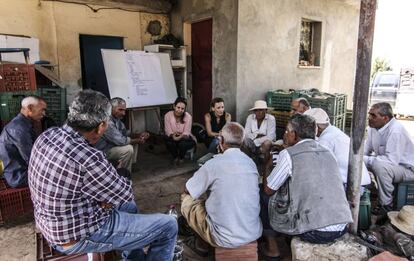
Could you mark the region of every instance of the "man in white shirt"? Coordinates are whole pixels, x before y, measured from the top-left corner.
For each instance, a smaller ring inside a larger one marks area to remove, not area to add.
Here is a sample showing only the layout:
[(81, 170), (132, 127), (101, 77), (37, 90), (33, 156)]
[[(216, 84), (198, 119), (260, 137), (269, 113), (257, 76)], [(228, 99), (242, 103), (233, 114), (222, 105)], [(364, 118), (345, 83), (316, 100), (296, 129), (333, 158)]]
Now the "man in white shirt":
[[(274, 116), (266, 113), (268, 109), (266, 101), (261, 100), (257, 100), (254, 105), (255, 106), (248, 111), (254, 111), (247, 118), (245, 126), (245, 138), (243, 146), (244, 151), (253, 158), (263, 154), (263, 162), (266, 163), (270, 160), (270, 150), (272, 146), (272, 141), (274, 141), (276, 137), (276, 120)], [(261, 164), (261, 172), (265, 172), (263, 168), (265, 164)]]
[[(317, 132), (318, 142), (322, 145), (328, 148), (334, 155), (337, 161), (343, 184), (347, 183), (349, 157), (350, 139), (346, 134), (336, 127), (330, 124), (330, 120), (328, 115), (323, 109), (319, 108), (313, 108), (308, 110), (303, 114), (311, 116), (315, 119), (318, 128)], [(369, 185), (371, 182), (371, 180), (366, 167), (365, 164), (362, 164), (362, 169), (361, 186)]]
[(369, 111), (369, 124), (368, 137), (365, 144), (364, 161), (368, 168), (373, 172), (376, 177), (378, 185), (379, 200), (379, 204), (384, 212), (391, 211), (393, 199), (392, 195), (394, 188), (393, 183), (397, 183), (409, 181), (414, 181), (414, 145), (408, 133), (401, 124), (394, 118), (391, 106), (387, 103), (378, 103), (373, 105)]
[[(258, 174), (255, 163), (244, 153), (240, 149), (244, 136), (244, 129), (239, 123), (231, 122), (222, 127), (219, 148), (223, 152), (205, 163), (186, 184), (185, 192), (182, 196), (181, 212), (191, 228), (206, 242), (215, 247), (235, 248), (250, 243), (260, 237), (262, 233), (262, 226), (259, 215), (260, 209)], [(199, 199), (207, 190), (209, 192), (206, 200)]]

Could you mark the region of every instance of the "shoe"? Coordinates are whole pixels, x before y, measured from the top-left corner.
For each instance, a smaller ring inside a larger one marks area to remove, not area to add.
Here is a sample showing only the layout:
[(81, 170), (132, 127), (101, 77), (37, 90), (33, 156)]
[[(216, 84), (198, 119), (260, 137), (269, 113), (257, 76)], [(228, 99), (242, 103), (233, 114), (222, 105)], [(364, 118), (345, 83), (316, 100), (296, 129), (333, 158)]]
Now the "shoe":
[(259, 258), (260, 261), (280, 261), (281, 259), (281, 257), (279, 256), (273, 257), (275, 256), (269, 256), (265, 255), (262, 253), (260, 253)]
[(179, 216), (177, 220), (178, 224), (178, 234), (185, 237), (194, 236), (194, 233), (190, 226), (188, 224), (186, 220), (183, 216)]
[(184, 244), (186, 245), (194, 252), (198, 255), (203, 257), (207, 257), (208, 255), (208, 249), (202, 249), (197, 247), (197, 243), (196, 242), (197, 240), (195, 236), (190, 236), (184, 240)]
[(387, 213), (393, 210), (392, 205), (383, 205), (381, 206), (382, 205), (378, 206), (371, 211), (372, 214), (378, 216), (382, 216), (387, 215)]
[(264, 253), (264, 246), (265, 245), (262, 244), (258, 245), (258, 251), (259, 261), (280, 261), (281, 259), (281, 257), (279, 256), (269, 256)]

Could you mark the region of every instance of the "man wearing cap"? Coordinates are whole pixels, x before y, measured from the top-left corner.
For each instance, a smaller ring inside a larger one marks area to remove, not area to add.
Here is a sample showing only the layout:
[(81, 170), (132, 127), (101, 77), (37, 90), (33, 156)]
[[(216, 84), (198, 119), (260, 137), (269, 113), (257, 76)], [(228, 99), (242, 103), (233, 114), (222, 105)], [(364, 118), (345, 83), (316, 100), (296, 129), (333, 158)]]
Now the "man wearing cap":
[[(330, 120), (328, 115), (323, 109), (319, 108), (314, 108), (307, 110), (304, 114), (312, 117), (315, 119), (317, 126), (317, 132), (318, 142), (322, 145), (329, 149), (334, 155), (337, 161), (341, 177), (344, 184), (347, 184), (348, 166), (349, 156), (350, 138), (346, 134), (336, 127), (330, 124)], [(367, 170), (365, 164), (363, 164), (362, 171), (361, 186), (368, 185), (372, 182), (370, 178)]]
[[(249, 110), (254, 112), (247, 117), (245, 128), (245, 138), (243, 146), (245, 150), (247, 150), (248, 155), (252, 157), (260, 155), (264, 155), (264, 163), (268, 162), (270, 158), (270, 151), (272, 144), (276, 137), (276, 122), (275, 117), (267, 113), (268, 108), (266, 101), (258, 100), (254, 103), (254, 107)], [(262, 172), (265, 170), (261, 170)]]
[(392, 194), (394, 190), (393, 184), (409, 181), (414, 181), (414, 144), (410, 136), (401, 123), (394, 118), (391, 106), (387, 103), (378, 103), (373, 105), (369, 111), (369, 122), (368, 137), (365, 144), (364, 155), (364, 161), (367, 166), (373, 173), (376, 177), (378, 185), (379, 203), (380, 207), (373, 214), (382, 214), (392, 209), (392, 205), (393, 199)]
[(309, 103), (306, 98), (301, 97), (301, 98), (294, 99), (291, 103), (291, 115), (298, 114), (302, 114), (311, 108)]

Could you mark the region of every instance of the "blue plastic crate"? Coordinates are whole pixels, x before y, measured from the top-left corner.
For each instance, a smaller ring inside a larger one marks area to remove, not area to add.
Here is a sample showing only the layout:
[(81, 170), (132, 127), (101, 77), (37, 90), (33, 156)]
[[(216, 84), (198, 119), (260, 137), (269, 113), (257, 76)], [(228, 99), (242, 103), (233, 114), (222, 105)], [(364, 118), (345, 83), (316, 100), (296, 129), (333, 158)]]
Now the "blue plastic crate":
[(397, 209), (399, 210), (405, 205), (414, 205), (414, 182), (403, 182), (405, 183), (400, 183), (398, 184), (397, 195)]

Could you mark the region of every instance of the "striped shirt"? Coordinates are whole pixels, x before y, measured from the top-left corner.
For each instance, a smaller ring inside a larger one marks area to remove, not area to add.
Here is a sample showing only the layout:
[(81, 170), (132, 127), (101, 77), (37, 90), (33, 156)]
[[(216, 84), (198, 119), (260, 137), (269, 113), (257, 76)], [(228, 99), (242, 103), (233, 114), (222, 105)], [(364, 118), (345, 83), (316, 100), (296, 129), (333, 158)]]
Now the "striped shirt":
[(51, 128), (44, 132), (36, 141), (33, 147), (30, 159), (28, 175), (29, 183), (34, 209), (36, 224), (49, 243), (59, 245), (82, 239), (98, 230), (112, 212), (101, 207), (101, 203), (109, 203), (116, 206), (130, 201), (134, 198), (130, 181), (118, 175), (115, 169), (106, 159), (103, 153), (90, 145), (84, 137), (67, 125), (60, 128)]
[[(292, 174), (292, 160), (287, 150), (285, 149), (280, 152), (277, 158), (277, 163), (275, 167), (267, 178), (267, 185), (271, 190), (277, 191), (285, 182)], [(341, 231), (345, 228), (347, 224), (337, 224), (333, 225), (318, 229), (318, 231), (332, 232), (337, 231)], [(308, 139), (300, 140), (296, 145), (302, 143)]]

